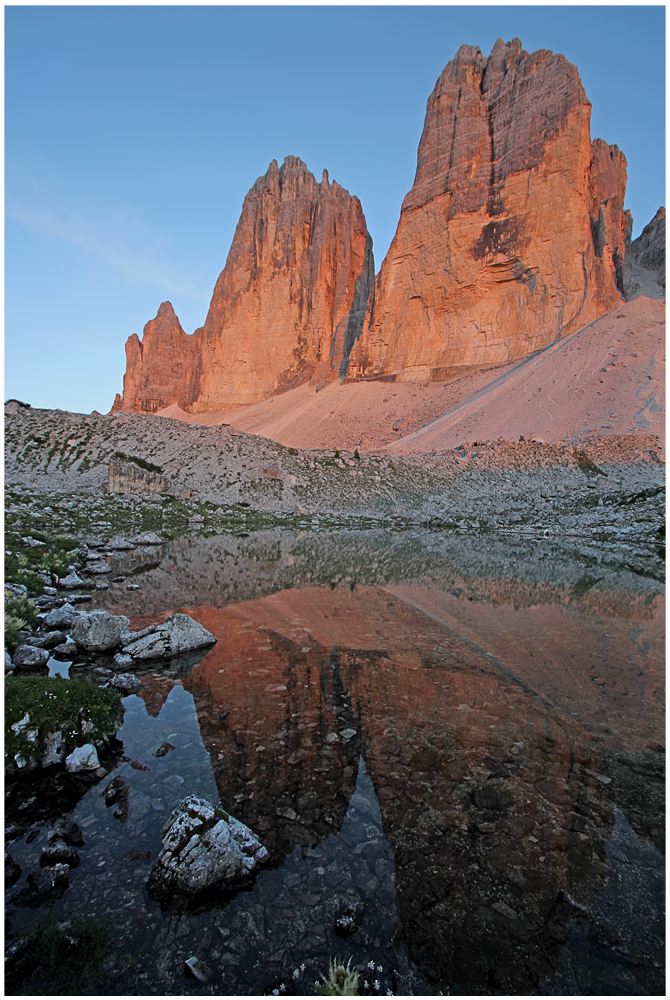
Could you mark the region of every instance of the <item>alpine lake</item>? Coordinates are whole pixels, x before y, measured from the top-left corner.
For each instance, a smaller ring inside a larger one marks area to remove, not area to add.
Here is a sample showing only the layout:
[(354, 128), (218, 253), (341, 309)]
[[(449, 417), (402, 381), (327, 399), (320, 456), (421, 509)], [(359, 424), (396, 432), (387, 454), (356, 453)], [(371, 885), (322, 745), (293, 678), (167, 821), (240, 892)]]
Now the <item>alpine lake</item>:
[[(316, 995), (333, 959), (358, 967), (360, 995), (664, 995), (664, 565), (659, 546), (481, 531), (439, 531), (410, 527), (336, 527), (305, 525), (188, 530), (157, 546), (106, 551), (112, 527), (81, 535), (111, 566), (108, 589), (90, 589), (92, 607), (129, 615), (136, 630), (183, 610), (214, 634), (217, 644), (188, 658), (144, 665), (139, 693), (125, 697), (119, 750), (107, 775), (49, 811), (15, 799), (6, 817), (14, 832), (8, 847), (23, 876), (5, 895), (12, 932), (27, 933), (41, 912), (12, 901), (39, 860), (57, 820), (74, 819), (85, 840), (56, 910), (59, 915), (103, 914), (109, 931), (103, 978), (96, 991), (104, 995)], [(246, 890), (195, 908), (180, 896), (162, 905), (145, 888), (161, 846), (161, 827), (186, 795), (200, 795), (251, 827), (271, 857)], [(51, 659), (48, 671), (104, 685), (110, 678), (108, 667)], [(127, 817), (119, 820), (106, 805), (104, 792), (112, 777), (121, 776), (129, 789)], [(344, 938), (333, 923), (347, 908), (357, 908), (359, 928)], [(185, 961), (193, 955), (208, 966), (210, 983), (186, 974)]]

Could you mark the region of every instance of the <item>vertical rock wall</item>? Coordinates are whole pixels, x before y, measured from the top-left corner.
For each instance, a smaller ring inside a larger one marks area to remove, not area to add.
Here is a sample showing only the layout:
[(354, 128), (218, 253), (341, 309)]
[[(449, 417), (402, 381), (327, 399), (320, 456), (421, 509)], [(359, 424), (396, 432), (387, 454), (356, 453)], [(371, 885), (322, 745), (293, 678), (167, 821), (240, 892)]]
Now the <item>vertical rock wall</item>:
[(490, 365), (526, 355), (596, 319), (622, 301), (616, 278), (624, 257), (626, 161), (617, 147), (590, 138), (590, 107), (576, 69), (562, 56), (544, 50), (528, 55), (517, 38), (506, 44), (500, 38), (487, 60), (478, 48), (464, 45), (442, 73), (428, 102), (414, 185), (404, 201), (398, 228), (376, 283), (374, 304), (367, 316), (363, 336), (352, 352), (348, 377), (423, 380), (442, 377), (454, 368)]

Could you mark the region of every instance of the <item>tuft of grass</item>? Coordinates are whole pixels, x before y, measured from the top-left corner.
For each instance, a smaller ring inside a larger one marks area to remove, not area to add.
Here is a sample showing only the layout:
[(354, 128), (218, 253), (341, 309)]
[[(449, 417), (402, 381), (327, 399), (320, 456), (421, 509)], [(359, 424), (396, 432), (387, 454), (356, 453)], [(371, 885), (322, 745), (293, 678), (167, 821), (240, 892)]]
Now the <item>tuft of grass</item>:
[[(41, 759), (45, 751), (45, 741), (49, 733), (62, 732), (66, 755), (83, 743), (94, 742), (115, 731), (122, 725), (124, 713), (121, 693), (113, 688), (101, 689), (79, 680), (33, 676), (9, 676), (5, 682), (5, 760), (10, 762), (18, 752), (27, 760), (32, 756)], [(15, 731), (10, 727), (23, 721), (28, 716), (26, 723)]]
[(357, 996), (360, 974), (357, 968), (351, 968), (351, 958), (345, 966), (342, 959), (335, 959), (330, 962), (328, 976), (321, 975), (324, 984), (319, 990), (320, 995), (347, 996)]
[(32, 601), (26, 598), (9, 597), (5, 598), (5, 615), (4, 626), (5, 648), (12, 654), (19, 643), (19, 634), (22, 629), (33, 624), (36, 619), (37, 607)]
[(78, 995), (91, 992), (90, 988), (101, 982), (108, 937), (108, 921), (106, 917), (90, 914), (79, 915), (73, 920), (67, 919), (67, 913), (58, 914), (51, 907), (41, 918), (32, 934), (26, 957), (31, 973), (26, 985), (33, 984), (37, 987), (37, 994)]
[(5, 556), (5, 581), (9, 583), (17, 583), (25, 585), (32, 596), (43, 594), (44, 582), (42, 575), (64, 576), (73, 558), (72, 554), (79, 544), (74, 539), (33, 529), (29, 532), (32, 538), (45, 544), (40, 546), (32, 546), (14, 531), (7, 531), (5, 542), (6, 547), (12, 554)]

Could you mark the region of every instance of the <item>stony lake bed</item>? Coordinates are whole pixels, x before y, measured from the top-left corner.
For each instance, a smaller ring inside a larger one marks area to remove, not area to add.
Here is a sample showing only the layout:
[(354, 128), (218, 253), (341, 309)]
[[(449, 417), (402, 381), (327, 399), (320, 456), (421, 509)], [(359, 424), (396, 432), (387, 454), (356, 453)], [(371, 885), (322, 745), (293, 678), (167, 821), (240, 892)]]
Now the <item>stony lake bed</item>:
[[(38, 490), (23, 483), (8, 487), (6, 558), (15, 579), (47, 584), (38, 554), (59, 539), (59, 577), (75, 574), (70, 586), (36, 598), (41, 615), (63, 605), (127, 616), (135, 633), (184, 611), (213, 635), (217, 643), (180, 657), (131, 665), (142, 687), (122, 698), (123, 723), (100, 756), (100, 772), (7, 776), (7, 850), (22, 874), (6, 891), (10, 950), (55, 908), (61, 927), (83, 915), (105, 918), (104, 945), (82, 974), (85, 991), (106, 994), (318, 994), (333, 958), (358, 969), (360, 995), (507, 994), (657, 994), (663, 991), (664, 942), (663, 467), (657, 461), (595, 465), (583, 461), (566, 467), (465, 472), (428, 516), (401, 496), (392, 510), (351, 514), (330, 510), (293, 513), (162, 496)], [(247, 825), (269, 852), (269, 860), (242, 891), (196, 906), (181, 896), (159, 901), (147, 889), (167, 818), (187, 795), (201, 796)], [(76, 822), (82, 842), (59, 897), (25, 906), (26, 885), (63, 822)], [(90, 655), (78, 647), (75, 656), (53, 655), (43, 670), (107, 691), (120, 672), (113, 653)], [(25, 993), (27, 974), (19, 945), (10, 964), (9, 992)], [(355, 932), (343, 937), (334, 926), (348, 912)], [(184, 964), (196, 958), (201, 979)]]

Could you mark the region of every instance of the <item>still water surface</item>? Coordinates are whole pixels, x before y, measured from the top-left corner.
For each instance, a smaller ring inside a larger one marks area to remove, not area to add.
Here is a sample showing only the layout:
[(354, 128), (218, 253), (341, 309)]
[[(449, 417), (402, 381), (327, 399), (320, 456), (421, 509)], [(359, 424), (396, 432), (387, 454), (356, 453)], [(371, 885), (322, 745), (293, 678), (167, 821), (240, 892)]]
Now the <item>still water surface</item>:
[[(549, 543), (422, 533), (311, 534), (267, 532), (245, 537), (179, 539), (150, 554), (122, 555), (113, 568), (142, 582), (139, 593), (112, 586), (97, 602), (143, 626), (179, 608), (203, 623), (219, 641), (200, 661), (140, 675), (145, 687), (125, 702), (123, 777), (131, 788), (128, 820), (116, 821), (100, 796), (106, 781), (86, 793), (72, 813), (87, 840), (64, 900), (72, 909), (109, 912), (119, 954), (138, 958), (110, 993), (312, 994), (334, 955), (366, 966), (368, 994), (450, 994), (642, 995), (663, 993), (663, 817), (664, 771), (662, 566), (655, 551), (618, 553), (594, 546), (569, 549)], [(161, 844), (160, 829), (172, 809), (190, 792), (219, 803), (256, 832), (273, 859), (251, 888), (218, 908), (194, 914), (178, 901), (164, 912), (143, 888)], [(334, 935), (333, 919), (350, 902), (366, 904), (361, 929), (346, 941)], [(49, 832), (47, 823), (36, 840), (12, 844), (12, 854), (24, 869), (34, 865)], [(183, 961), (195, 953), (217, 974), (213, 988), (184, 978)], [(150, 861), (124, 861), (124, 852), (148, 848)], [(166, 739), (176, 748), (160, 759), (154, 753)]]

